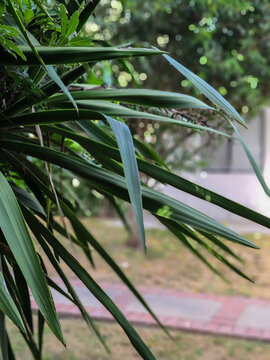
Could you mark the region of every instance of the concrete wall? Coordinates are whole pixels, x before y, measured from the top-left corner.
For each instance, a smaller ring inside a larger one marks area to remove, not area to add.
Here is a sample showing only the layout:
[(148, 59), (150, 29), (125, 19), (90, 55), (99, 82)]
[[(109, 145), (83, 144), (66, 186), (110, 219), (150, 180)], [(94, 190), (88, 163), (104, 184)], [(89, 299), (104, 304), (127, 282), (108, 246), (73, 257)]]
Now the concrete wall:
[[(180, 174), (185, 178), (191, 181), (218, 193), (265, 215), (270, 216), (270, 199), (264, 192), (259, 182), (251, 169), (251, 172), (239, 173), (235, 172), (231, 173), (214, 173), (203, 171), (201, 171), (195, 174)], [(166, 186), (163, 192), (205, 213), (219, 221), (237, 222), (242, 221), (240, 217), (233, 215), (218, 207), (196, 198), (181, 191), (178, 191), (169, 186)], [(270, 107), (265, 110), (264, 144), (265, 148), (264, 174), (266, 181), (270, 186)]]

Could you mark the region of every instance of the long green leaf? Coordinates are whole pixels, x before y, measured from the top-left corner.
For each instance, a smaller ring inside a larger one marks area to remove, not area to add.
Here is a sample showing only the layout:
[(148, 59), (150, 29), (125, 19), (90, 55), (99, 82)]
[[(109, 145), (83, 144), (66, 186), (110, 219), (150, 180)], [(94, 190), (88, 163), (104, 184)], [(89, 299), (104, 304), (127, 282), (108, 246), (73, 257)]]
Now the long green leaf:
[(8, 360), (16, 360), (12, 347), (10, 341), (8, 334), (7, 334), (8, 350)]
[(19, 312), (12, 298), (7, 291), (2, 273), (0, 271), (0, 310), (5, 314), (12, 320), (15, 325), (21, 329), (21, 331), (25, 332), (25, 328)]
[[(162, 54), (162, 52), (158, 50), (139, 48), (132, 48), (124, 49), (112, 47), (113, 48), (91, 47), (50, 47), (40, 46), (38, 49), (38, 53), (46, 65), (67, 64), (73, 64), (83, 62), (95, 62), (105, 60), (109, 60), (121, 58), (156, 55)], [(13, 56), (8, 53), (2, 54), (0, 60), (0, 66), (24, 65), (31, 66), (40, 64), (40, 62), (32, 51), (31, 47), (24, 46), (20, 46), (20, 48), (26, 57), (26, 62), (20, 58), (15, 59)]]
[(34, 298), (39, 308), (47, 322), (53, 332), (62, 343), (64, 343), (64, 341), (60, 326), (45, 279), (30, 236), (20, 211), (18, 204), (11, 188), (2, 173), (0, 173), (0, 226), (8, 244), (31, 290)]
[(137, 222), (138, 228), (143, 245), (144, 249), (146, 250), (145, 238), (145, 234), (143, 220), (142, 202), (140, 181), (138, 168), (135, 154), (135, 150), (129, 128), (125, 123), (118, 121), (108, 116), (104, 115), (114, 132), (119, 148), (124, 169), (125, 178), (127, 182), (127, 186), (131, 202), (136, 215)]
[(6, 327), (5, 316), (4, 312), (0, 311), (0, 360), (8, 360), (8, 349), (7, 336)]
[(14, 278), (16, 286), (18, 290), (17, 295), (26, 321), (31, 331), (33, 332), (33, 323), (32, 318), (31, 303), (28, 285), (18, 265), (14, 263), (13, 268)]
[(65, 214), (72, 224), (76, 224), (77, 228), (80, 229), (80, 232), (89, 243), (119, 277), (123, 282), (130, 290), (138, 300), (145, 308), (157, 323), (164, 332), (170, 337), (170, 335), (168, 331), (161, 322), (146, 302), (138, 291), (133, 285), (132, 283), (123, 272), (117, 264), (107, 252), (92, 235), (65, 204), (62, 204), (63, 210)]
[(43, 341), (44, 329), (45, 323), (44, 318), (41, 313), (42, 312), (38, 311), (38, 349), (40, 356), (41, 357), (42, 357)]
[(48, 74), (51, 78), (59, 87), (66, 95), (73, 105), (76, 110), (78, 111), (78, 107), (74, 99), (69, 91), (61, 79), (56, 72), (53, 66), (51, 65), (47, 65), (46, 68), (46, 70)]
[[(0, 123), (0, 128), (9, 128), (17, 126), (50, 124), (51, 123), (59, 123), (68, 121), (91, 120), (104, 120), (104, 114), (110, 116), (118, 116), (120, 117), (150, 119), (177, 125), (197, 130), (209, 131), (222, 136), (231, 138), (232, 136), (209, 127), (199, 125), (189, 122), (166, 117), (140, 111), (136, 111), (122, 106), (105, 101), (97, 100), (88, 100), (82, 101), (78, 100), (77, 104), (79, 108), (79, 115), (74, 109), (69, 109), (39, 111), (35, 113), (30, 113), (16, 117)], [(63, 103), (60, 107), (69, 107), (68, 103)]]
[(232, 106), (229, 102), (225, 99), (212, 87), (208, 83), (192, 72), (175, 60), (166, 54), (163, 55), (173, 67), (177, 69), (181, 73), (195, 85), (205, 96), (215, 104), (225, 111), (225, 112), (236, 120), (242, 125), (246, 127), (246, 124), (244, 120), (236, 110)]
[(211, 264), (200, 252), (197, 248), (185, 235), (178, 227), (178, 223), (169, 219), (166, 219), (162, 217), (157, 216), (157, 217), (163, 225), (167, 227), (188, 249), (206, 265), (209, 269), (220, 277), (226, 282), (228, 282), (226, 278), (224, 276), (220, 271), (216, 269), (216, 267)]
[(227, 253), (231, 256), (237, 260), (242, 263), (244, 263), (244, 260), (234, 252), (222, 241), (215, 236), (206, 232), (202, 231), (198, 231), (202, 236), (206, 238), (211, 242)]
[[(3, 271), (5, 275), (5, 279), (7, 288), (15, 303), (18, 309), (20, 309), (21, 315), (22, 313), (21, 305), (18, 300), (18, 296), (17, 295), (18, 291), (13, 277), (10, 271), (10, 268), (4, 258), (3, 259)], [(22, 335), (32, 353), (34, 358), (39, 358), (38, 353), (38, 349), (36, 345), (35, 341), (33, 337), (33, 334), (27, 325), (26, 328), (26, 333), (22, 333)]]
[(11, 186), (16, 196), (17, 200), (21, 201), (25, 204), (35, 212), (42, 216), (45, 216), (45, 213), (43, 209), (37, 200), (27, 191), (12, 183)]
[(250, 278), (239, 269), (226, 259), (225, 260), (224, 256), (219, 253), (215, 250), (208, 244), (204, 241), (192, 230), (188, 227), (183, 224), (181, 224), (177, 222), (170, 221), (168, 222), (177, 232), (179, 231), (184, 234), (196, 241), (198, 244), (204, 248), (211, 254), (225, 265), (242, 277), (251, 282), (253, 282)]
[[(73, 98), (69, 91), (57, 73), (52, 65), (47, 65), (43, 64), (43, 68), (45, 71), (44, 75), (46, 72), (50, 77), (59, 87), (64, 93), (71, 102), (76, 110), (78, 111), (78, 107), (77, 107), (76, 103)], [(36, 39), (31, 33), (27, 32), (28, 36), (31, 41), (33, 47), (35, 46), (39, 48), (40, 46), (40, 44)], [(38, 51), (36, 50), (35, 50), (36, 52)]]
[(78, 120), (80, 121), (76, 121), (76, 124), (88, 135), (92, 138), (93, 138), (106, 144), (114, 147), (118, 147), (117, 146), (116, 140), (112, 137), (112, 135), (108, 133), (103, 129), (99, 126), (93, 122), (88, 120)]
[[(89, 100), (93, 99), (122, 101), (122, 102), (161, 108), (174, 108), (179, 109), (186, 108), (211, 109), (208, 105), (193, 97), (183, 94), (172, 92), (143, 89), (104, 89), (98, 90), (92, 89), (94, 90), (86, 90), (73, 92), (73, 96), (75, 100)], [(62, 94), (58, 94), (48, 99), (48, 104), (59, 103), (67, 100), (65, 95)]]
[[(207, 244), (200, 240), (199, 239), (199, 243), (208, 251), (219, 259), (227, 266), (229, 266), (232, 270), (236, 272), (241, 276), (248, 278), (232, 264), (226, 261), (222, 261), (223, 259), (223, 257), (212, 249)], [(190, 241), (185, 240), (184, 242), (186, 246), (188, 246), (195, 254), (197, 256), (208, 266), (209, 266), (209, 264), (206, 259), (202, 256)], [(94, 248), (99, 252), (98, 248), (96, 248), (95, 241), (93, 243), (90, 235), (90, 241)], [(69, 214), (70, 210), (68, 210), (68, 213), (65, 212), (65, 204), (63, 204), (63, 208), (65, 215), (69, 217)], [(168, 219), (164, 217), (158, 215), (156, 216), (164, 220), (164, 224)], [(100, 254), (105, 260), (106, 258), (106, 252), (104, 257), (103, 253), (102, 252)], [(85, 229), (85, 237), (88, 238), (89, 234), (87, 236), (87, 232)], [(175, 224), (176, 224), (175, 220), (168, 223)], [(177, 228), (179, 228), (179, 224), (178, 222), (177, 224)], [(116, 271), (113, 266), (114, 271), (118, 272), (116, 267)], [(111, 260), (107, 260), (109, 265), (110, 261)], [(184, 228), (188, 230), (187, 226)], [(193, 234), (191, 234), (192, 239), (193, 238)], [(167, 227), (172, 231), (169, 226)], [(24, 170), (26, 166), (24, 164)], [(186, 234), (190, 236), (190, 233)], [(179, 234), (179, 229), (177, 230)], [(195, 239), (197, 242), (197, 237)], [(66, 207), (67, 210), (69, 208), (67, 207)], [(184, 230), (180, 231), (181, 232)], [(122, 278), (120, 275), (119, 276)], [(127, 285), (130, 287), (128, 284)]]
[(89, 18), (93, 13), (96, 7), (100, 1), (101, 0), (91, 0), (85, 7), (80, 14), (79, 19), (79, 24), (77, 28), (77, 32), (81, 32), (80, 31), (85, 24)]
[(234, 130), (238, 137), (246, 154), (251, 165), (255, 173), (255, 174), (259, 181), (265, 193), (270, 197), (270, 189), (266, 183), (266, 182), (261, 171), (245, 142), (243, 138), (237, 128), (230, 119), (226, 117), (228, 121)]

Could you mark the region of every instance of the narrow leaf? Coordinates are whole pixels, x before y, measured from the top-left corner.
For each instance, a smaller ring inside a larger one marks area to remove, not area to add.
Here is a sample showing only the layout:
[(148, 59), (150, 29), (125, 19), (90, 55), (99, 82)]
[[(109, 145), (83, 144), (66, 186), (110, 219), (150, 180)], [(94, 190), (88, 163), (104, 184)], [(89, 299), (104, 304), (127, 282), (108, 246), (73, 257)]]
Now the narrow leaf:
[[(173, 92), (144, 89), (104, 89), (96, 90), (90, 90), (76, 91), (73, 95), (75, 100), (89, 100), (93, 99), (121, 101), (121, 102), (161, 108), (172, 108), (179, 109), (192, 108), (205, 109), (207, 110), (212, 109), (208, 105), (197, 99), (188, 95)], [(48, 103), (58, 103), (66, 100), (65, 94), (57, 94), (49, 99), (48, 98)]]
[(238, 137), (246, 154), (251, 165), (255, 173), (255, 174), (259, 181), (265, 193), (270, 197), (270, 189), (266, 183), (262, 173), (260, 169), (252, 155), (243, 138), (237, 128), (233, 123), (228, 117), (226, 117), (228, 121), (234, 130)]
[(32, 292), (34, 298), (39, 308), (51, 329), (61, 342), (64, 342), (63, 336), (61, 331), (60, 326), (52, 301), (50, 293), (48, 288), (36, 253), (30, 236), (19, 208), (18, 204), (11, 188), (2, 173), (0, 173), (0, 226), (8, 244), (26, 280)]
[(39, 58), (32, 52), (32, 48), (25, 46), (19, 46), (26, 58), (26, 62), (20, 58), (15, 59), (11, 54), (7, 53), (1, 54), (0, 62), (0, 66), (15, 65), (23, 65), (27, 66), (40, 65), (40, 58), (46, 65), (67, 64), (71, 64), (83, 62), (94, 62), (113, 59), (132, 57), (138, 57), (162, 54), (162, 52), (158, 50), (139, 48), (134, 48), (122, 49), (114, 47), (110, 48), (94, 47), (59, 47), (39, 46), (38, 49)]
[(2, 273), (0, 271), (0, 310), (10, 318), (14, 324), (24, 332), (26, 331), (22, 320), (19, 312), (12, 298), (7, 291)]
[(195, 85), (207, 98), (222, 109), (229, 115), (239, 122), (242, 125), (246, 127), (246, 124), (244, 120), (236, 110), (231, 106), (229, 102), (225, 99), (212, 87), (205, 81), (199, 77), (175, 60), (166, 54), (163, 55), (173, 67), (177, 69), (181, 73)]
[(11, 186), (16, 196), (17, 200), (21, 201), (22, 202), (27, 206), (33, 210), (35, 212), (42, 216), (45, 216), (45, 213), (43, 209), (37, 200), (27, 191), (12, 183)]
[(7, 335), (5, 323), (5, 314), (0, 309), (0, 360), (8, 360), (8, 350)]
[[(216, 205), (242, 217), (252, 221), (268, 228), (270, 228), (270, 220), (269, 218), (242, 205), (220, 195), (197, 184), (191, 182), (171, 172), (144, 161), (138, 157), (137, 161), (139, 170), (159, 181), (165, 183), (208, 202)], [(114, 147), (116, 146), (111, 139), (113, 138), (107, 138), (107, 134), (95, 124), (90, 121), (80, 121), (79, 124), (86, 124), (90, 123), (93, 128), (97, 128), (99, 132), (96, 138), (105, 143), (98, 142), (92, 139), (86, 138), (82, 136), (65, 129), (54, 126), (48, 126), (52, 130), (76, 141), (95, 157), (97, 154), (101, 154), (117, 161), (120, 161), (119, 151)], [(88, 131), (90, 137), (94, 132)], [(88, 127), (82, 127), (87, 131)], [(102, 163), (102, 157), (98, 156)], [(109, 141), (105, 141), (105, 139), (109, 139)], [(137, 145), (136, 140), (134, 145)]]
[(100, 1), (101, 0), (91, 0), (85, 7), (81, 13), (80, 12), (79, 20), (79, 24), (77, 28), (77, 32), (79, 32), (85, 24), (89, 18), (93, 13), (96, 7)]
[(70, 36), (76, 30), (79, 23), (79, 12), (77, 11), (75, 11), (70, 18), (68, 23), (66, 32), (66, 36)]
[(144, 248), (146, 251), (145, 236), (143, 218), (141, 192), (140, 180), (138, 168), (135, 154), (135, 150), (129, 128), (125, 123), (118, 121), (108, 116), (104, 115), (114, 132), (119, 148), (123, 164), (125, 177), (127, 182), (127, 186), (132, 206), (135, 212), (137, 221), (138, 228)]
[(166, 219), (162, 217), (158, 216), (157, 217), (161, 223), (167, 227), (185, 246), (193, 252), (195, 256), (199, 258), (209, 269), (220, 277), (226, 282), (228, 282), (227, 280), (221, 272), (216, 269), (216, 267), (211, 264), (200, 252), (197, 248), (185, 235), (178, 227), (176, 222), (169, 219)]
[[(35, 91), (27, 95), (27, 97), (23, 96), (12, 104), (4, 113), (6, 117), (13, 116), (24, 111), (26, 109), (34, 105), (43, 101), (49, 96), (54, 94), (59, 91), (59, 86), (52, 80), (41, 86), (40, 90), (43, 95), (37, 98)], [(80, 65), (76, 67), (72, 67), (72, 69), (66, 72), (61, 76), (60, 75), (60, 80), (66, 85), (75, 80), (85, 72), (83, 65)]]
[(53, 66), (51, 65), (47, 65), (46, 68), (46, 70), (48, 74), (52, 79), (66, 95), (73, 105), (74, 107), (77, 111), (78, 113), (78, 107), (76, 103), (71, 94), (61, 79), (56, 72)]
[(68, 17), (66, 13), (66, 9), (64, 5), (65, 4), (60, 4), (60, 12), (61, 28), (61, 32), (63, 36), (64, 34), (65, 36), (67, 27), (68, 21)]
[(79, 100), (76, 104), (79, 106), (79, 113), (69, 108), (71, 104), (65, 103), (60, 104), (57, 106), (65, 109), (63, 109), (40, 111), (33, 113), (29, 113), (10, 119), (9, 122), (0, 122), (0, 128), (11, 128), (15, 126), (38, 125), (71, 121), (88, 120), (104, 120), (104, 114), (111, 116), (118, 116), (120, 117), (136, 119), (136, 122), (138, 118), (145, 119), (150, 119), (167, 123), (174, 124), (200, 131), (208, 131), (226, 137), (231, 138), (231, 136), (225, 133), (206, 126), (199, 125), (188, 121), (184, 121), (163, 116), (152, 114), (147, 112), (137, 111), (115, 104), (104, 101), (96, 100), (97, 101), (92, 100), (84, 101)]

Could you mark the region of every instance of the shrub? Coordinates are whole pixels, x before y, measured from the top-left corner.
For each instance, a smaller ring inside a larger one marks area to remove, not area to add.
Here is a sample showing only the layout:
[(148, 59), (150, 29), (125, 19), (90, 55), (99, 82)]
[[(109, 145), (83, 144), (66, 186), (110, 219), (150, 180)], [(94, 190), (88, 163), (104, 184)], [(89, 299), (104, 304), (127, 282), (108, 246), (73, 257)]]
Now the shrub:
[[(230, 136), (181, 118), (175, 118), (162, 115), (160, 108), (178, 109), (187, 108), (216, 111), (234, 127), (233, 120), (245, 124), (239, 114), (212, 88), (167, 55), (163, 55), (171, 64), (193, 82), (213, 103), (213, 109), (201, 101), (183, 94), (142, 89), (105, 89), (85, 84), (85, 73), (92, 73), (96, 63), (105, 60), (121, 61), (126, 58), (146, 56), (163, 56), (160, 50), (133, 47), (103, 47), (79, 33), (99, 2), (93, 1), (86, 5), (80, 0), (70, 0), (66, 7), (63, 2), (51, 2), (6, 0), (0, 5), (1, 53), (0, 62), (1, 80), (0, 155), (0, 248), (1, 258), (0, 281), (0, 334), (3, 359), (12, 358), (12, 344), (5, 329), (5, 316), (9, 317), (20, 330), (35, 359), (42, 359), (42, 338), (45, 321), (60, 342), (65, 343), (49, 287), (59, 291), (76, 305), (87, 323), (95, 332), (105, 347), (105, 341), (80, 301), (62, 267), (62, 262), (66, 263), (89, 290), (108, 310), (123, 329), (138, 353), (145, 359), (155, 359), (150, 350), (110, 298), (57, 238), (60, 233), (83, 250), (89, 261), (93, 265), (92, 251), (100, 255), (162, 327), (156, 316), (117, 264), (75, 215), (69, 192), (61, 183), (61, 172), (65, 170), (65, 175), (84, 179), (85, 184), (106, 197), (113, 203), (125, 224), (125, 217), (116, 200), (121, 199), (133, 205), (143, 245), (146, 249), (142, 212), (142, 208), (148, 210), (213, 271), (224, 277), (201, 252), (202, 248), (244, 278), (249, 279), (235, 264), (226, 259), (228, 254), (239, 260), (224, 240), (230, 241), (254, 248), (254, 244), (209, 217), (178, 201), (148, 188), (146, 184), (140, 182), (139, 171), (163, 183), (168, 184), (227, 210), (270, 228), (269, 219), (245, 207), (173, 174), (159, 156), (148, 145), (133, 139), (124, 119), (147, 119), (175, 124), (203, 132), (212, 131), (218, 136)], [(28, 228), (67, 288), (63, 290), (47, 275), (45, 259), (35, 250)], [(34, 340), (32, 314), (28, 289), (29, 287), (38, 307), (38, 343)], [(268, 190), (247, 148), (245, 148), (256, 172), (266, 191)], [(67, 220), (72, 225), (74, 235), (67, 230)], [(55, 178), (56, 168), (60, 176), (59, 180)], [(140, 106), (138, 110), (129, 105), (135, 104)]]

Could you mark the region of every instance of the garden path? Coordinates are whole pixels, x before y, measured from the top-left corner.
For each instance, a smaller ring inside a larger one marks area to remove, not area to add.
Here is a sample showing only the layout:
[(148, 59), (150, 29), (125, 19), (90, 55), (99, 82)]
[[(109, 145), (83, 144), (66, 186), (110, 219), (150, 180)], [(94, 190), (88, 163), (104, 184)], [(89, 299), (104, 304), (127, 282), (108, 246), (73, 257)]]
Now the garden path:
[[(166, 327), (178, 330), (244, 338), (258, 340), (270, 341), (270, 300), (239, 297), (218, 296), (209, 294), (195, 293), (186, 293), (168, 289), (144, 287), (139, 287), (140, 292), (146, 301), (162, 322)], [(129, 290), (124, 285), (116, 283), (102, 283), (101, 286), (122, 311), (130, 322), (134, 324), (146, 326), (158, 326), (154, 320)], [(85, 287), (81, 282), (75, 279), (72, 283), (83, 304), (89, 312), (93, 319), (101, 321), (113, 321), (112, 316), (103, 306)], [(79, 310), (63, 296), (52, 289), (52, 294), (54, 299), (56, 308), (60, 315), (69, 317), (74, 316), (80, 316)], [(57, 279), (55, 280), (61, 286)], [(34, 301), (32, 304), (35, 307)]]

